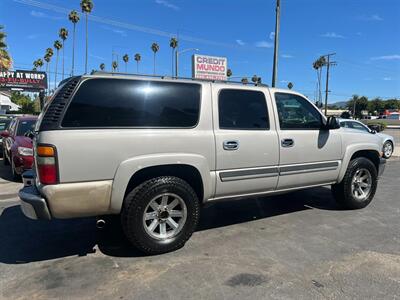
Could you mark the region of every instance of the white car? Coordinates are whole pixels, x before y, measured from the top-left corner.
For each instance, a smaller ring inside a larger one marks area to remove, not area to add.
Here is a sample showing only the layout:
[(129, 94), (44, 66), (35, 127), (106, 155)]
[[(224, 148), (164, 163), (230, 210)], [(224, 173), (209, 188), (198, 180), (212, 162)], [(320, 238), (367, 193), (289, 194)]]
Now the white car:
[(391, 157), (394, 150), (394, 138), (391, 136), (387, 134), (382, 133), (378, 133), (359, 121), (348, 119), (339, 119), (340, 125), (340, 126), (345, 128), (349, 128), (366, 132), (373, 134), (375, 134), (382, 139), (382, 147), (383, 157), (387, 159)]

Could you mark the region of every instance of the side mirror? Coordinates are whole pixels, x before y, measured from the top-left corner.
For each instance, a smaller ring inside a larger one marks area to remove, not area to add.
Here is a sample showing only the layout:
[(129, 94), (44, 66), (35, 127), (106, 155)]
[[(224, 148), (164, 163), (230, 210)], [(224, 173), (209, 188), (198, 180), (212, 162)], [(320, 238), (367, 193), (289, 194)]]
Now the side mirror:
[(340, 126), (339, 122), (337, 118), (332, 116), (329, 116), (326, 121), (326, 124), (324, 121), (323, 128), (323, 129), (330, 130), (335, 129), (339, 129), (340, 127)]
[(1, 137), (6, 138), (10, 136), (8, 131), (6, 129), (5, 131), (1, 131), (0, 134)]
[(372, 130), (370, 131), (372, 134), (376, 134), (378, 132), (376, 130)]

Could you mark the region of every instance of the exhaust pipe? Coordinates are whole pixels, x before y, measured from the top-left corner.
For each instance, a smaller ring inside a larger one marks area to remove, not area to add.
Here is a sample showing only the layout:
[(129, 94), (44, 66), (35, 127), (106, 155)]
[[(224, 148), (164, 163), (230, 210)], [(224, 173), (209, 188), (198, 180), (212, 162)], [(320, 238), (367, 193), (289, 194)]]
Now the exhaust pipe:
[(98, 219), (96, 223), (97, 230), (98, 229), (104, 229), (106, 225), (106, 223), (104, 219)]

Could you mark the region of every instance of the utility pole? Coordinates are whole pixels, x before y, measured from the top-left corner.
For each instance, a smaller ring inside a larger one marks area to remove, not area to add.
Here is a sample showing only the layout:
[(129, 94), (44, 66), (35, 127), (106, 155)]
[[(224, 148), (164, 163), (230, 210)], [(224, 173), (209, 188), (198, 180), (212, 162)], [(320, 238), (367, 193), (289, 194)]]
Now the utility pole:
[(273, 66), (272, 83), (272, 87), (276, 87), (277, 76), (278, 60), (279, 41), (280, 23), (280, 0), (277, 0), (276, 5), (276, 20), (275, 27), (274, 46), (274, 55)]
[(327, 114), (328, 97), (329, 89), (329, 78), (330, 66), (333, 66), (338, 64), (334, 61), (332, 61), (331, 62), (330, 57), (336, 55), (336, 53), (329, 53), (331, 54), (324, 55), (322, 56), (326, 58), (327, 73), (326, 74), (326, 82), (325, 99), (325, 117)]
[(175, 77), (178, 78), (178, 74), (179, 62), (178, 63), (179, 57), (179, 53), (178, 49), (176, 49), (175, 54)]

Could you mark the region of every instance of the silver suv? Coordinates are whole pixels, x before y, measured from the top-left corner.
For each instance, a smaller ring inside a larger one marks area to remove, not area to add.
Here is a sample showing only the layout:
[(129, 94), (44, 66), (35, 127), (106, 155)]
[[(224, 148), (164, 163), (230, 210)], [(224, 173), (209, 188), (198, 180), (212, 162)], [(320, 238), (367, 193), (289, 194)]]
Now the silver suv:
[(374, 135), (365, 135), (341, 129), (335, 117), (326, 119), (316, 107), (302, 95), (292, 91), (268, 88), (262, 85), (251, 86), (242, 84), (97, 73), (68, 79), (60, 86), (37, 122), (34, 144), (35, 168), (32, 180), (20, 191), (21, 207), (26, 216), (34, 219), (69, 218), (120, 214), (123, 230), (131, 243), (145, 253), (153, 254), (171, 251), (183, 246), (195, 230), (200, 217), (200, 209), (203, 204), (227, 198), (233, 199), (272, 194), (331, 184), (334, 198), (346, 208), (354, 209), (366, 207), (374, 196), (379, 175), (383, 172), (385, 161), (382, 157), (380, 139)]

